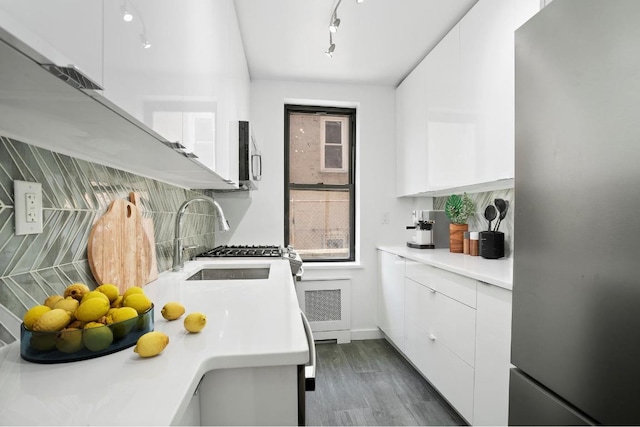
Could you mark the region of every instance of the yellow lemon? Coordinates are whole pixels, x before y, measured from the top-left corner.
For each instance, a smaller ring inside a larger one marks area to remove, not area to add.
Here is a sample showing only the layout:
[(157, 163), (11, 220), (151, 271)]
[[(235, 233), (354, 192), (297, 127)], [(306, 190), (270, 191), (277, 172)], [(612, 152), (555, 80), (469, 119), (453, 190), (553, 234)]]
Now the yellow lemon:
[(193, 312), (186, 316), (184, 320), (184, 326), (187, 331), (191, 333), (196, 333), (201, 331), (205, 327), (206, 323), (206, 317), (203, 313), (197, 312)]
[(96, 288), (96, 291), (100, 292), (106, 295), (111, 303), (112, 303), (117, 299), (119, 295), (119, 291), (118, 287), (112, 284), (102, 284)]
[(165, 334), (159, 331), (152, 331), (141, 336), (138, 340), (134, 349), (134, 352), (138, 353), (140, 357), (152, 357), (158, 355), (165, 349), (169, 342), (169, 337)]
[(115, 339), (121, 338), (128, 334), (137, 324), (138, 313), (133, 307), (121, 307), (113, 310), (107, 317), (107, 324), (110, 325), (112, 331)]
[(102, 298), (98, 297), (99, 298), (90, 298), (84, 301), (80, 304), (76, 310), (75, 315), (76, 319), (81, 321), (86, 322), (94, 321), (105, 315), (108, 311), (110, 307), (107, 297)]
[(69, 324), (71, 320), (71, 316), (66, 310), (60, 309), (55, 309), (44, 312), (33, 324), (33, 330), (36, 331), (48, 332), (61, 330)]
[(103, 293), (96, 290), (87, 293), (83, 296), (80, 302), (82, 302), (81, 303), (93, 298), (100, 298), (104, 300), (110, 305), (110, 301), (108, 297)]
[(123, 307), (130, 307), (135, 309), (138, 314), (142, 314), (150, 308), (152, 304), (151, 300), (144, 294), (132, 294), (125, 297), (123, 301)]
[(53, 309), (56, 303), (64, 299), (64, 297), (60, 295), (51, 295), (53, 296), (49, 296), (44, 302), (44, 305), (49, 307), (52, 309)]
[(123, 295), (119, 295), (111, 304), (111, 307), (114, 308), (118, 308), (122, 306), (123, 299), (124, 299)]
[(90, 291), (89, 287), (84, 284), (80, 283), (75, 283), (70, 285), (65, 289), (64, 294), (65, 298), (70, 296), (79, 301), (81, 301), (83, 296)]
[(32, 330), (34, 324), (45, 312), (51, 311), (51, 308), (45, 305), (36, 305), (28, 310), (23, 317), (23, 321), (27, 329)]
[(123, 295), (122, 293), (123, 299), (124, 299), (133, 294), (144, 294), (144, 292), (142, 288), (141, 287), (133, 286), (132, 286), (125, 291)]
[(164, 305), (161, 311), (163, 317), (168, 320), (175, 320), (182, 316), (185, 312), (185, 307), (180, 304), (181, 303), (175, 302), (169, 302)]
[(74, 328), (67, 328), (59, 332), (57, 336), (56, 343), (56, 348), (60, 351), (64, 353), (74, 353), (81, 350), (83, 348), (82, 335), (82, 330)]
[(84, 327), (82, 339), (84, 346), (91, 351), (95, 352), (105, 350), (113, 342), (114, 338), (113, 333), (109, 327), (97, 322), (90, 322)]
[(54, 308), (58, 309), (62, 309), (65, 310), (70, 313), (73, 321), (74, 319), (74, 315), (75, 311), (79, 305), (78, 301), (72, 297), (67, 297), (57, 302)]

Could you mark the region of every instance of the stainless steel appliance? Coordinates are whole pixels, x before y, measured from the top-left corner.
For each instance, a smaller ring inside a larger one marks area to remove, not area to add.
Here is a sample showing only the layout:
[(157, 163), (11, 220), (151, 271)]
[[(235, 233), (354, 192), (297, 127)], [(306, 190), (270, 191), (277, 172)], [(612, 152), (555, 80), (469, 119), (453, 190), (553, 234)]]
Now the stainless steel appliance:
[(299, 281), (304, 271), (302, 259), (292, 246), (284, 247), (276, 245), (222, 245), (196, 256), (196, 259), (201, 259), (222, 257), (231, 258), (250, 258), (261, 257), (282, 258), (288, 260), (291, 268), (292, 275)]
[(516, 32), (516, 55), (515, 238), (511, 361), (517, 367), (511, 371), (509, 413), (509, 425), (574, 425), (579, 424), (640, 425), (640, 369), (638, 249), (640, 197), (640, 41), (640, 2), (636, 0), (555, 0)]
[(407, 229), (413, 229), (414, 231), (411, 241), (407, 242), (408, 247), (419, 249), (434, 249), (435, 247), (433, 240), (433, 231), (434, 221), (429, 219), (428, 218), (428, 211), (420, 210), (414, 210), (412, 213), (412, 218), (413, 226), (407, 226)]
[(262, 177), (262, 158), (256, 142), (254, 134), (248, 121), (239, 121), (233, 123), (231, 136), (237, 133), (239, 152), (239, 180), (240, 188), (244, 190), (254, 190), (258, 188), (258, 183)]

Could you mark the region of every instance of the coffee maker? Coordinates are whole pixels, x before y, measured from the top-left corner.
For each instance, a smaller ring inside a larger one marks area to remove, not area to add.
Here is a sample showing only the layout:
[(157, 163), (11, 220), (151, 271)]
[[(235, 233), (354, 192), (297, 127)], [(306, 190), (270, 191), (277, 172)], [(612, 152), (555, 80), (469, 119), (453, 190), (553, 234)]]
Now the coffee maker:
[(415, 231), (411, 241), (407, 242), (407, 246), (411, 248), (422, 249), (434, 249), (435, 245), (433, 242), (433, 226), (435, 222), (432, 220), (428, 219), (429, 211), (419, 210), (414, 210), (412, 213), (413, 226), (407, 226), (407, 229), (414, 229)]

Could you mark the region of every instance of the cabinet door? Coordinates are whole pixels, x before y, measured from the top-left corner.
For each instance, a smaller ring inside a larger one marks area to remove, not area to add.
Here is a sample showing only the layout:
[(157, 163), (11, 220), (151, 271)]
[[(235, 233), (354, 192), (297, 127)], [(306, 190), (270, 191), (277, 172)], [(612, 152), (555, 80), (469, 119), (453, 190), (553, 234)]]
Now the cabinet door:
[(475, 146), (475, 182), (479, 183), (514, 177), (514, 146), (515, 82), (514, 33), (516, 29), (539, 9), (539, 0), (484, 0), (477, 3), (460, 22), (461, 72), (460, 87), (466, 120), (465, 127), (468, 131), (469, 145)]
[(102, 0), (1, 0), (0, 5), (0, 26), (53, 63), (60, 66), (74, 65), (98, 85), (103, 85), (102, 66), (103, 53), (102, 12)]
[(405, 261), (402, 257), (382, 251), (378, 251), (379, 270), (378, 279), (378, 326), (400, 350), (404, 350), (404, 312), (405, 308), (404, 291), (404, 285)]
[(459, 186), (468, 184), (473, 181), (475, 173), (475, 166), (476, 146), (470, 137), (472, 133), (468, 126), (467, 113), (460, 103), (460, 39), (459, 28), (457, 24), (440, 42), (430, 53), (425, 60), (427, 65), (426, 70), (427, 134), (429, 159), (428, 172), (429, 185), (434, 189)]
[(428, 189), (428, 172), (427, 125), (426, 93), (425, 80), (426, 62), (422, 61), (409, 75), (396, 90), (397, 170), (397, 192), (398, 196), (417, 194)]
[(511, 291), (480, 282), (478, 286), (477, 301), (476, 358), (475, 373), (474, 408), (473, 425), (507, 425), (508, 417), (509, 385), (511, 321)]

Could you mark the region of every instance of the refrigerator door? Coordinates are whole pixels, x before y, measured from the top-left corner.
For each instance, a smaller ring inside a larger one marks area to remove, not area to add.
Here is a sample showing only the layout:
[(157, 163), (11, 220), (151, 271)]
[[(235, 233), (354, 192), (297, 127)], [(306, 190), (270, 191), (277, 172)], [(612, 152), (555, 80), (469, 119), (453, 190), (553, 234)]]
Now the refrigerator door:
[(588, 420), (557, 398), (528, 378), (516, 369), (511, 369), (510, 374), (510, 393), (514, 398), (510, 400), (508, 424), (512, 426), (556, 426), (593, 425)]
[(640, 236), (640, 31), (640, 0), (562, 0), (553, 2), (516, 31), (516, 76), (515, 241), (512, 334), (512, 364), (599, 424), (640, 424), (640, 285), (638, 240)]

